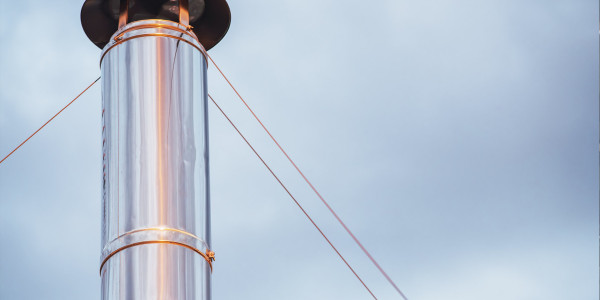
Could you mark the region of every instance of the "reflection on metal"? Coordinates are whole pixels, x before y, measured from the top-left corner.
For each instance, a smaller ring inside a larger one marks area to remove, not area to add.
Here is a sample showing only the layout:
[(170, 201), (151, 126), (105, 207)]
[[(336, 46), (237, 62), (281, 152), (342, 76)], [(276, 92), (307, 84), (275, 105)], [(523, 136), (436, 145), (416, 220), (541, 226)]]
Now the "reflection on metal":
[(119, 12), (118, 27), (120, 29), (126, 25), (127, 23), (128, 18), (129, 0), (120, 0)]
[(90, 40), (100, 48), (104, 48), (115, 32), (127, 23), (143, 20), (154, 19), (168, 20), (180, 23), (186, 27), (189, 25), (204, 47), (208, 50), (215, 46), (225, 35), (229, 28), (231, 16), (228, 4), (225, 0), (86, 0), (81, 11), (81, 20), (84, 31)]
[(103, 300), (128, 299), (138, 300), (157, 299), (210, 300), (210, 281), (214, 252), (210, 250), (210, 217), (207, 120), (206, 60), (203, 47), (192, 32), (186, 30), (186, 26), (172, 21), (154, 19), (130, 22), (115, 33), (103, 50), (101, 57), (103, 113), (103, 190), (101, 274)]
[(190, 26), (189, 25), (189, 15), (188, 4), (188, 0), (179, 0), (179, 23), (186, 27)]

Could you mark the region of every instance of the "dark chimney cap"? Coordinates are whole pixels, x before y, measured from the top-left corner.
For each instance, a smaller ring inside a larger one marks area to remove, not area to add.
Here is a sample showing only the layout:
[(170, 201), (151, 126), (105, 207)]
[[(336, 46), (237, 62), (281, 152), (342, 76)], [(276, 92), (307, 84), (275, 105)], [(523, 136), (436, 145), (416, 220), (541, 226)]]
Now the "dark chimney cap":
[[(179, 0), (86, 0), (81, 11), (81, 21), (83, 29), (90, 40), (101, 49), (109, 42), (111, 37), (118, 29), (121, 1), (128, 1), (127, 23), (147, 19), (161, 19), (179, 22)], [(189, 25), (193, 26), (192, 30), (206, 50), (215, 46), (225, 35), (229, 29), (231, 18), (230, 10), (226, 0), (189, 0)]]

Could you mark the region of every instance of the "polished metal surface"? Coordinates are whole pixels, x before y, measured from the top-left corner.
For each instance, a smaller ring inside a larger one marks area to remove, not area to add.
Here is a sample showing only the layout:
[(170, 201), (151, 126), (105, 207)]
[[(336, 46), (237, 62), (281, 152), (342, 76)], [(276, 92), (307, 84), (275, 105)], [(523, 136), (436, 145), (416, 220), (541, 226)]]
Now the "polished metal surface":
[(231, 20), (231, 13), (226, 0), (86, 0), (82, 6), (81, 15), (81, 22), (84, 30), (89, 39), (100, 48), (104, 48), (114, 33), (124, 25), (131, 22), (153, 19), (159, 19), (179, 22), (185, 26), (190, 25), (201, 44), (208, 50), (215, 46), (225, 35), (229, 28)]
[(207, 64), (202, 47), (191, 32), (178, 23), (164, 20), (146, 20), (127, 24), (117, 32), (103, 50), (101, 62), (103, 111), (103, 189), (101, 273), (103, 300), (128, 299), (159, 299), (210, 300), (210, 203), (209, 199), (206, 68)]

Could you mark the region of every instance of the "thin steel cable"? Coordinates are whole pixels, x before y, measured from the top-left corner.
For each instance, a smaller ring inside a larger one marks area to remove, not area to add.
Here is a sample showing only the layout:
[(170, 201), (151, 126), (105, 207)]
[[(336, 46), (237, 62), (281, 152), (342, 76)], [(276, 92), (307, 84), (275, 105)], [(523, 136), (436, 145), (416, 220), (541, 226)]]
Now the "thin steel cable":
[(361, 283), (374, 299), (377, 299), (371, 291), (364, 282), (349, 264), (346, 260), (337, 249), (331, 242), (309, 215), (278, 177), (268, 165), (254, 148), (227, 115), (215, 101), (209, 93), (208, 96), (214, 104), (237, 132), (269, 171), (272, 175), (283, 188), (308, 219), (319, 232), (327, 242)]
[[(171, 71), (170, 83), (169, 88), (168, 108), (167, 119), (167, 128), (166, 132), (167, 138), (167, 143), (169, 140), (170, 125), (171, 115), (171, 111), (173, 92), (173, 84), (174, 72), (175, 64), (177, 56), (179, 45), (181, 41), (182, 40), (178, 39), (176, 45)], [(169, 147), (167, 147), (167, 157), (169, 152)], [(182, 38), (182, 37), (184, 33), (182, 32), (179, 37)]]
[(91, 87), (101, 78), (99, 76), (96, 80), (87, 87), (57, 113), (51, 118), (32, 134), (20, 144), (0, 161), (0, 165), (1, 164), (16, 151), (43, 128), (62, 112), (76, 100)]
[(254, 112), (232, 84), (226, 76), (208, 53), (206, 53), (207, 56), (220, 73), (237, 95), (246, 107), (258, 122), (289, 161), (322, 202), (333, 215), (355, 242), (381, 273), (400, 295), (405, 300), (409, 300), (378, 263), (351, 231), (327, 202), (308, 179), (282, 147)]

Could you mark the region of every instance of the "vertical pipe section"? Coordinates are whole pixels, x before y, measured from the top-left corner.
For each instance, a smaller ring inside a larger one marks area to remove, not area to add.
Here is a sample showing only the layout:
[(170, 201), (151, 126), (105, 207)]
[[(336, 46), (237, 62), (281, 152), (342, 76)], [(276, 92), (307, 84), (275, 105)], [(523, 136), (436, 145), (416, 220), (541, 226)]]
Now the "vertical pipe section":
[(206, 61), (202, 48), (191, 31), (179, 23), (163, 20), (145, 20), (130, 23), (118, 30), (103, 50), (101, 59), (103, 114), (103, 194), (101, 273), (103, 300), (128, 299), (159, 299), (210, 300), (210, 284), (211, 264), (208, 241), (210, 234), (208, 171)]

